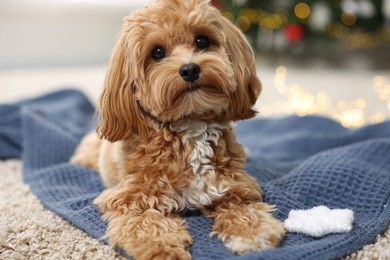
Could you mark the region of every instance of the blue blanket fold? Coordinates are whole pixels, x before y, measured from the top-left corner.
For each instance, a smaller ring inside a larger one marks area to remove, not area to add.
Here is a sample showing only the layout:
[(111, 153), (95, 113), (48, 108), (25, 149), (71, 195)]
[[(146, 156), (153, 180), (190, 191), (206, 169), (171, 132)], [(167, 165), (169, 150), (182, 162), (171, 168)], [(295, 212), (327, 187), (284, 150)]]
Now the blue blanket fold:
[[(195, 242), (190, 249), (194, 259), (334, 259), (356, 251), (364, 245), (373, 241), (377, 235), (385, 230), (390, 222), (390, 121), (353, 130), (344, 128), (332, 120), (316, 116), (300, 117), (293, 116), (279, 119), (256, 119), (238, 123), (237, 132), (240, 142), (249, 149), (250, 155), (246, 165), (248, 172), (257, 179), (263, 188), (265, 200), (269, 203), (277, 205), (276, 217), (284, 221), (291, 209), (305, 209), (320, 205), (325, 205), (331, 208), (351, 208), (355, 213), (354, 229), (349, 233), (333, 234), (317, 239), (301, 234), (288, 233), (280, 247), (275, 249), (256, 252), (241, 256), (233, 256), (216, 237), (210, 238), (209, 234), (212, 228), (212, 220), (197, 214), (189, 214), (184, 217)], [(0, 105), (0, 159), (21, 158), (24, 164), (24, 180), (45, 206), (96, 238), (100, 238), (104, 235), (107, 224), (100, 219), (101, 215), (92, 201), (103, 189), (99, 176), (89, 169), (68, 163), (69, 159), (82, 136), (93, 127), (94, 107), (82, 93), (74, 90), (64, 90), (33, 99), (11, 104)]]

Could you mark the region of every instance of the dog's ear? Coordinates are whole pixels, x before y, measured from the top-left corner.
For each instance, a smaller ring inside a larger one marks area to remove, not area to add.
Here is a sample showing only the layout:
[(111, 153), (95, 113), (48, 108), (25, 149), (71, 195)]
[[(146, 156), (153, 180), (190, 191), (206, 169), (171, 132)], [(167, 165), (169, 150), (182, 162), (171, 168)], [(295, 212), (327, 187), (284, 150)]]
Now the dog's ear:
[(129, 31), (124, 30), (120, 35), (112, 54), (106, 75), (104, 89), (99, 101), (99, 106), (98, 110), (99, 116), (99, 121), (97, 129), (99, 136), (112, 142), (127, 139), (134, 132), (141, 135), (146, 134), (142, 120), (142, 115), (136, 103), (134, 95), (136, 77), (140, 77), (140, 72), (134, 71), (138, 64), (135, 64), (136, 57), (129, 58), (133, 53), (136, 46), (132, 46), (131, 40), (131, 36)]
[(243, 33), (228, 20), (223, 17), (223, 28), (227, 37), (227, 43), (228, 53), (237, 78), (237, 88), (235, 92), (230, 95), (230, 103), (228, 113), (229, 119), (234, 120), (241, 120), (253, 117), (257, 112), (252, 108), (256, 101), (261, 91), (261, 84), (256, 73), (254, 53), (249, 43)]

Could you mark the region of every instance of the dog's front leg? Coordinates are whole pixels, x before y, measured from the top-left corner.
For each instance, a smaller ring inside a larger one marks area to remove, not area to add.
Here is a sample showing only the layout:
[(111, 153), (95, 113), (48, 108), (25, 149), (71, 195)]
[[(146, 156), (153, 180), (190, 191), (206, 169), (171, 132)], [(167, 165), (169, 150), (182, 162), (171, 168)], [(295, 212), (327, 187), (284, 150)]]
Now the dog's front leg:
[[(175, 214), (169, 214), (157, 209), (152, 206), (158, 198), (154, 197), (149, 200), (143, 195), (143, 201), (128, 201), (128, 191), (115, 187), (103, 192), (95, 201), (99, 208), (104, 213), (103, 217), (108, 221), (108, 228), (106, 234), (112, 244), (124, 249), (126, 253), (138, 259), (192, 259), (189, 253), (186, 249), (193, 242), (187, 230), (184, 220)], [(148, 208), (146, 204), (150, 205)]]
[(263, 249), (267, 249), (275, 247), (279, 244), (285, 233), (283, 225), (281, 222), (273, 217), (274, 207), (262, 202), (262, 198), (260, 190), (255, 181), (246, 173), (242, 172), (237, 175), (233, 178), (223, 180), (228, 182), (231, 188), (229, 192), (221, 199), (215, 202), (212, 207), (205, 210), (205, 214), (214, 218), (213, 235), (217, 235), (224, 243), (229, 250), (237, 254), (242, 254)]

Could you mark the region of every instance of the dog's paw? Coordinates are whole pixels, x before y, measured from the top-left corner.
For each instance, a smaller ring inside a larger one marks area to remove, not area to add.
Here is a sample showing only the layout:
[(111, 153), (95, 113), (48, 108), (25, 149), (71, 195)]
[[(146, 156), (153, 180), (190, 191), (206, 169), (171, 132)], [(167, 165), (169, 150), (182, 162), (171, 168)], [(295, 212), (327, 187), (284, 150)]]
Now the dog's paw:
[(152, 259), (157, 260), (187, 260), (191, 259), (191, 256), (189, 252), (183, 248), (179, 247), (172, 246), (159, 244), (159, 243), (155, 244), (153, 243), (151, 244), (147, 244), (144, 248), (140, 248), (140, 250), (136, 250), (138, 254), (134, 255), (134, 256), (136, 260), (148, 260)]
[(192, 259), (187, 249), (192, 243), (192, 239), (187, 230), (185, 222), (181, 217), (173, 215), (167, 216), (156, 210), (150, 209), (139, 215), (115, 215), (109, 223), (109, 227), (106, 234), (110, 237), (112, 243), (124, 249), (126, 253), (132, 256), (137, 260), (161, 259), (176, 260), (183, 260)]
[(274, 247), (278, 246), (285, 234), (285, 230), (282, 222), (274, 218), (272, 214), (273, 208), (266, 204), (262, 203), (256, 203), (235, 208), (219, 214), (216, 218), (213, 235), (217, 235), (224, 243), (227, 248), (232, 252), (240, 255), (245, 253), (274, 248)]
[[(253, 230), (249, 231), (247, 236), (241, 236), (233, 235), (225, 238), (224, 244), (230, 251), (234, 253), (239, 255), (260, 250), (269, 249), (276, 247), (279, 243), (284, 234), (283, 226), (276, 225), (278, 226), (271, 226), (267, 228), (264, 227), (260, 228), (254, 232)], [(257, 232), (257, 234), (253, 234)]]

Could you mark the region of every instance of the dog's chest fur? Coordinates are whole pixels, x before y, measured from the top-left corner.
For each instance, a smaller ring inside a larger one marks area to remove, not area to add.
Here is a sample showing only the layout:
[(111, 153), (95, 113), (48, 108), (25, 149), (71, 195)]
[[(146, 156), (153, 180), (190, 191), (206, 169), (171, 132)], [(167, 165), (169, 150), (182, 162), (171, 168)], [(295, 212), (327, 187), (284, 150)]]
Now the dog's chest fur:
[(173, 128), (172, 130), (179, 132), (185, 132), (182, 138), (183, 145), (190, 145), (192, 150), (187, 163), (191, 166), (193, 175), (187, 188), (181, 193), (181, 198), (184, 202), (186, 207), (190, 209), (201, 209), (207, 205), (211, 205), (212, 201), (221, 197), (226, 193), (227, 189), (218, 182), (216, 170), (212, 158), (214, 157), (216, 148), (226, 126), (216, 123), (207, 123), (199, 121), (189, 121)]

